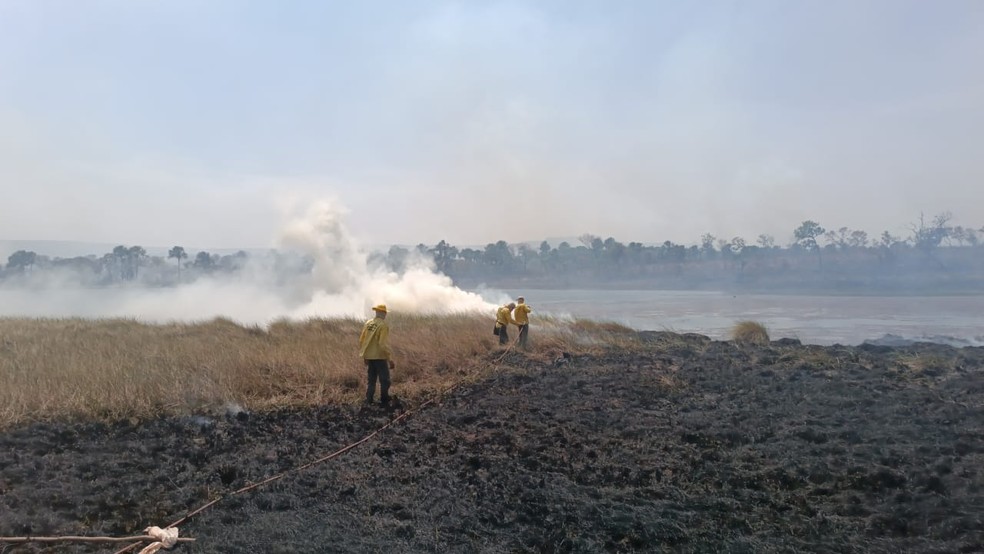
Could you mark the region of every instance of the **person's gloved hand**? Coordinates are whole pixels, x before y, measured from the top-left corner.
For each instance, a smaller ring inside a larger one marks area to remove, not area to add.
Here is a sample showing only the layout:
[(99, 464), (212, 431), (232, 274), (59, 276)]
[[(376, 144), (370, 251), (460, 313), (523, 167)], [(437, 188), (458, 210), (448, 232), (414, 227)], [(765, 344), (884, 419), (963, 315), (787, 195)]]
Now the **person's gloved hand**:
[(392, 360), (388, 360), (388, 366), (391, 370), (395, 368), (395, 362)]

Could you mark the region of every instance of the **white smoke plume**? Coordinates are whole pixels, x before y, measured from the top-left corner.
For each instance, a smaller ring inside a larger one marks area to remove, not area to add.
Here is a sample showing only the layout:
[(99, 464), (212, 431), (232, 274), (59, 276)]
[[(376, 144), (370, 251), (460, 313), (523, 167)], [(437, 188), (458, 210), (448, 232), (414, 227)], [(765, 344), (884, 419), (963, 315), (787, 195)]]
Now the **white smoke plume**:
[(344, 210), (334, 202), (321, 201), (312, 205), (302, 217), (293, 220), (287, 225), (281, 240), (283, 247), (297, 250), (313, 258), (314, 264), (306, 287), (310, 295), (307, 302), (292, 312), (295, 317), (315, 316), (326, 313), (341, 315), (362, 314), (375, 303), (385, 303), (390, 309), (401, 312), (442, 314), (473, 311), (490, 311), (495, 307), (477, 294), (461, 290), (454, 286), (450, 278), (433, 270), (429, 261), (419, 256), (410, 257), (405, 271), (399, 273), (369, 266), (366, 253), (350, 234), (343, 220)]

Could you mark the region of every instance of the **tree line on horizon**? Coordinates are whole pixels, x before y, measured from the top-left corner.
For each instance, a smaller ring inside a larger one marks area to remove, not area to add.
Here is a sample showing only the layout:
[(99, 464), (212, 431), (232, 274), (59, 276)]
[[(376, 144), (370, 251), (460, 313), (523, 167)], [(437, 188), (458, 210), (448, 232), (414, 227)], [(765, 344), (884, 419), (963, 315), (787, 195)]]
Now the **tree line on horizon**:
[[(503, 281), (520, 280), (562, 285), (599, 283), (609, 281), (633, 281), (653, 284), (698, 286), (702, 283), (773, 281), (778, 278), (839, 279), (905, 270), (979, 276), (979, 250), (984, 244), (984, 227), (977, 229), (951, 224), (952, 215), (947, 211), (927, 220), (922, 216), (909, 226), (910, 234), (904, 237), (885, 232), (873, 239), (864, 231), (844, 227), (828, 230), (814, 220), (806, 220), (792, 231), (792, 240), (782, 247), (771, 235), (760, 234), (752, 244), (741, 237), (722, 239), (705, 232), (696, 244), (687, 245), (666, 241), (660, 244), (626, 243), (589, 234), (580, 235), (577, 245), (564, 241), (553, 247), (545, 240), (536, 247), (529, 243), (511, 244), (501, 240), (479, 248), (459, 248), (443, 240), (433, 246), (419, 244), (415, 247), (392, 246), (388, 251), (371, 253), (369, 263), (396, 271), (404, 270), (415, 259), (425, 258), (438, 270), (459, 282), (492, 284)], [(181, 246), (173, 246), (165, 256), (149, 256), (143, 247), (121, 245), (101, 256), (93, 255), (70, 258), (52, 258), (22, 249), (10, 255), (0, 274), (1, 280), (19, 282), (64, 268), (82, 277), (81, 284), (92, 286), (137, 283), (148, 286), (171, 286), (211, 275), (231, 275), (243, 270), (252, 256), (243, 250), (227, 256), (201, 251), (192, 256)], [(314, 261), (304, 256), (273, 250), (263, 255), (278, 273), (309, 273)]]

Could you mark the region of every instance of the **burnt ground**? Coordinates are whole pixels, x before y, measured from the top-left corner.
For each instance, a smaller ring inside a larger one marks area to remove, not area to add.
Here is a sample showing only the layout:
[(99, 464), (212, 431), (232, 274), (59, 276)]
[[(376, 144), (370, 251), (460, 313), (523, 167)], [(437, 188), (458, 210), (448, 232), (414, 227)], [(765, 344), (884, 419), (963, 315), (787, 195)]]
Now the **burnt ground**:
[[(548, 364), (511, 352), (498, 373), (450, 393), (340, 457), (249, 492), (229, 497), (180, 526), (182, 536), (197, 537), (172, 552), (588, 552), (611, 551), (740, 552), (984, 552), (984, 349), (922, 344), (903, 347), (816, 347), (783, 340), (761, 348), (744, 348), (694, 335), (644, 333), (651, 347), (639, 352), (617, 351)], [(0, 433), (0, 535), (137, 535), (145, 526), (167, 524), (217, 496), (320, 457), (367, 435), (396, 415), (379, 408), (325, 407), (317, 409), (106, 424), (41, 424)], [(0, 545), (0, 552), (114, 552), (120, 545)]]

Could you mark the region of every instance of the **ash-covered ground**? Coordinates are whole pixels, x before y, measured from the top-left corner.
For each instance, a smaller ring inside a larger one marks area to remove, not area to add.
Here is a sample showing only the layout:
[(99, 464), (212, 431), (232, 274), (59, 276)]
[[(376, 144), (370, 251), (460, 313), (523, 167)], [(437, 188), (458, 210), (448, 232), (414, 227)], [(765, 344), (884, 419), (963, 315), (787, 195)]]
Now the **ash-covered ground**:
[[(172, 552), (874, 552), (982, 552), (984, 541), (984, 348), (956, 348), (941, 345), (821, 347), (780, 340), (764, 347), (741, 347), (695, 335), (643, 333), (649, 347), (546, 362), (513, 351), (492, 376), (459, 388), (341, 456), (246, 493), (230, 496), (180, 526), (181, 534), (198, 540), (178, 545)], [(390, 421), (400, 411), (342, 406), (259, 414), (103, 424), (42, 424), (0, 433), (0, 536), (138, 535), (145, 526), (169, 524), (211, 499), (315, 459), (358, 440)], [(0, 552), (113, 552), (123, 545), (0, 545)]]

